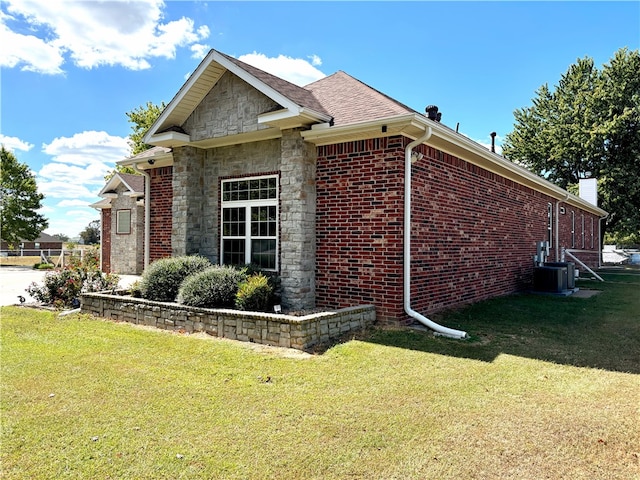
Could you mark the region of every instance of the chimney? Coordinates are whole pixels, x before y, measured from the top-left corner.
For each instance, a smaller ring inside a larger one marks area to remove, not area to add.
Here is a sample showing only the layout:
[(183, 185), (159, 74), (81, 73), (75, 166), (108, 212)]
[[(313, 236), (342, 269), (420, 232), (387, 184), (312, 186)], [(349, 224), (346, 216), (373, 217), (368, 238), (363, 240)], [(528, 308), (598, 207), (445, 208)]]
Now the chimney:
[(442, 114), (438, 112), (438, 107), (435, 105), (428, 105), (425, 110), (429, 119), (435, 121), (440, 122), (442, 115)]
[(590, 178), (588, 179), (579, 179), (579, 197), (597, 207), (598, 202), (597, 195), (597, 178)]

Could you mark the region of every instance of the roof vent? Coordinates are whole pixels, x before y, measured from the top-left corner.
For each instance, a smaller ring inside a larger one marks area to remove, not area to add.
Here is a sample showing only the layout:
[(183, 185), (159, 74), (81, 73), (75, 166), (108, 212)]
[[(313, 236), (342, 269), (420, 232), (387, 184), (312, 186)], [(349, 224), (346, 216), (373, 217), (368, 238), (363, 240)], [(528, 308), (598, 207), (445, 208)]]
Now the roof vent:
[(442, 115), (442, 114), (438, 112), (438, 107), (435, 105), (428, 105), (426, 108), (426, 112), (429, 119), (435, 121), (440, 122)]

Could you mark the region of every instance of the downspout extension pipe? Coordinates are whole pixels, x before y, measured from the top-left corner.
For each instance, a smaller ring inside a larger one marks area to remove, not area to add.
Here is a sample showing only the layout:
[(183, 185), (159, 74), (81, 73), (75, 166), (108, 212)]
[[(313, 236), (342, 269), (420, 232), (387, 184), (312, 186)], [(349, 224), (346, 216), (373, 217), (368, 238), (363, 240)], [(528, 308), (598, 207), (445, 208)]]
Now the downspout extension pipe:
[(427, 327), (433, 330), (434, 334), (456, 339), (463, 339), (468, 337), (466, 332), (445, 327), (436, 323), (415, 311), (411, 307), (411, 194), (412, 190), (411, 173), (412, 166), (411, 162), (412, 150), (417, 146), (427, 141), (432, 136), (432, 128), (428, 126), (423, 136), (408, 144), (405, 149), (405, 176), (404, 189), (405, 193), (404, 210), (404, 281), (403, 298), (404, 310), (408, 315)]
[(146, 270), (149, 264), (150, 254), (150, 183), (151, 182), (150, 175), (145, 170), (139, 169), (137, 164), (133, 163), (133, 169), (145, 177), (145, 187), (144, 210), (145, 217), (144, 220), (144, 269)]

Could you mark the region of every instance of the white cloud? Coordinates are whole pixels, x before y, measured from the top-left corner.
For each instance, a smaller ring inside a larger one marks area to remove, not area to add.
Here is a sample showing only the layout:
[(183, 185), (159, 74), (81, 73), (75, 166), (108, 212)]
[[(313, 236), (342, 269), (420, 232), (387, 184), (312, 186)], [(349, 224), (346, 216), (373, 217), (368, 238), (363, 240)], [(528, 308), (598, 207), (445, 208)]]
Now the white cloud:
[(105, 185), (104, 176), (113, 170), (116, 161), (125, 158), (129, 152), (129, 146), (126, 138), (110, 135), (102, 131), (85, 131), (72, 136), (55, 138), (51, 143), (43, 145), (43, 151), (53, 157), (51, 162), (44, 164), (38, 172), (38, 183), (39, 189), (46, 197), (64, 199), (58, 206), (65, 206), (62, 202), (75, 202), (79, 199), (84, 199), (84, 205), (96, 198), (96, 188)]
[(71, 137), (60, 137), (56, 138), (49, 144), (43, 144), (43, 151), (48, 154), (53, 156), (56, 162), (82, 166), (89, 165), (96, 162), (111, 164), (126, 157), (130, 149), (127, 138), (109, 135), (106, 131), (85, 131), (76, 134)]
[(283, 55), (276, 57), (269, 57), (260, 53), (255, 52), (239, 56), (239, 60), (254, 66), (260, 69), (289, 81), (299, 86), (303, 86), (325, 77), (326, 75), (314, 66), (322, 63), (320, 58), (315, 55), (311, 57), (312, 63), (304, 59), (299, 59), (293, 58)]
[(14, 150), (28, 151), (32, 149), (34, 145), (20, 139), (16, 137), (11, 137), (0, 134), (0, 144), (4, 145), (6, 149), (13, 152)]
[(190, 47), (190, 49), (192, 52), (192, 58), (201, 59), (203, 59), (209, 51), (210, 50), (210, 46), (205, 44), (195, 44)]
[(108, 1), (104, 2), (63, 0), (44, 2), (40, 0), (4, 0), (6, 13), (0, 12), (0, 42), (4, 47), (0, 56), (0, 65), (12, 68), (18, 66), (22, 69), (48, 74), (60, 74), (67, 54), (77, 66), (89, 69), (104, 65), (119, 65), (133, 70), (150, 68), (149, 60), (156, 57), (175, 58), (176, 49), (200, 42), (211, 34), (206, 26), (195, 28), (193, 19), (183, 17), (178, 20), (162, 23), (164, 4), (163, 0)]
[(311, 64), (314, 66), (318, 66), (322, 65), (322, 61), (320, 57), (314, 54), (314, 55), (307, 57), (311, 59)]

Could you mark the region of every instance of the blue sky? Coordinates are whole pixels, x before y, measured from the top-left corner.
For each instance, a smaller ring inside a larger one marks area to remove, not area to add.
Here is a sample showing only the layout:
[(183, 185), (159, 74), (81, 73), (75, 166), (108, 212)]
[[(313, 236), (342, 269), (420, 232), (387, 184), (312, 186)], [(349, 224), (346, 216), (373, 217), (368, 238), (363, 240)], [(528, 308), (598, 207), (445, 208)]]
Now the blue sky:
[(590, 56), (600, 68), (621, 48), (640, 49), (640, 2), (227, 2), (142, 0), (102, 2), (3, 0), (0, 4), (0, 141), (33, 170), (45, 199), (43, 211), (50, 224), (46, 232), (77, 236), (91, 221), (100, 218), (97, 211), (89, 207), (104, 184), (104, 175), (113, 169), (115, 162), (129, 155), (127, 137), (132, 130), (125, 113), (149, 102), (169, 102), (211, 47), (302, 85), (341, 70), (421, 112), (427, 104), (437, 104), (443, 114), (442, 122), (481, 143), (490, 144), (490, 132), (496, 131), (498, 144), (513, 127), (513, 110), (529, 106), (537, 88), (546, 83), (553, 87), (576, 59)]

